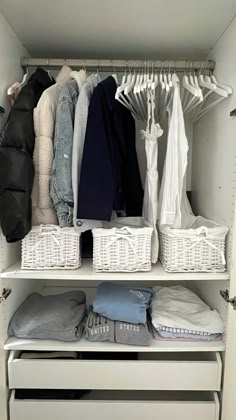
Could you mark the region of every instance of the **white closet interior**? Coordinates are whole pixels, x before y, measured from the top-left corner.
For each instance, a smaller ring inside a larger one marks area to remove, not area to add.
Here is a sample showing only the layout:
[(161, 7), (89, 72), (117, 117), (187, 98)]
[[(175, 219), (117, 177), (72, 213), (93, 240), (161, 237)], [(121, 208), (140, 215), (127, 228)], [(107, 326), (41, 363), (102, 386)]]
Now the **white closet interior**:
[[(0, 238), (0, 420), (66, 420), (90, 420), (94, 418), (99, 420), (142, 419), (179, 420), (235, 420), (233, 382), (236, 372), (236, 332), (235, 311), (222, 297), (220, 292), (228, 289), (230, 297), (236, 296), (235, 265), (235, 227), (236, 145), (235, 139), (236, 123), (230, 112), (235, 106), (236, 79), (235, 75), (236, 61), (234, 42), (236, 35), (236, 22), (235, 18), (222, 36), (234, 13), (234, 1), (229, 1), (223, 11), (210, 1), (208, 5), (214, 15), (217, 30), (213, 30), (213, 24), (204, 26), (204, 31), (186, 21), (185, 30), (181, 33), (183, 23), (172, 1), (173, 16), (178, 15), (176, 38), (157, 40), (160, 56), (176, 60), (184, 55), (190, 60), (197, 59), (200, 63), (212, 46), (213, 48), (206, 58), (214, 61), (217, 78), (233, 88), (234, 92), (228, 100), (223, 102), (195, 124), (186, 119), (186, 129), (190, 147), (187, 178), (187, 190), (191, 191), (192, 206), (195, 213), (219, 222), (231, 229), (227, 241), (227, 271), (223, 273), (166, 273), (158, 262), (149, 273), (93, 273), (91, 260), (84, 261), (81, 269), (68, 271), (25, 271), (20, 268), (20, 244), (7, 244), (1, 233)], [(93, 301), (97, 284), (105, 280), (123, 282), (137, 286), (182, 285), (194, 291), (210, 306), (218, 310), (225, 324), (226, 334), (224, 342), (189, 342), (153, 341), (150, 347), (127, 346), (110, 343), (91, 343), (83, 339), (78, 342), (68, 343), (52, 340), (23, 340), (8, 336), (8, 326), (12, 316), (21, 303), (33, 292), (53, 294), (80, 288), (86, 292), (88, 304)], [(155, 53), (155, 42), (149, 25), (144, 39), (132, 37), (126, 44), (121, 29), (116, 23), (112, 37), (107, 42), (101, 26), (101, 47), (94, 50), (88, 36), (80, 53), (71, 47), (76, 21), (72, 22), (61, 43), (61, 49), (55, 33), (50, 37), (49, 33), (20, 19), (22, 12), (16, 2), (11, 10), (3, 0), (0, 8), (9, 22), (0, 13), (0, 46), (4, 46), (2, 58), (4, 66), (0, 71), (0, 105), (7, 109), (5, 98), (5, 87), (24, 74), (19, 61), (23, 56), (36, 57), (31, 63), (37, 67), (40, 55), (45, 57), (45, 69), (50, 63), (50, 57), (58, 57), (59, 65), (66, 57), (81, 58), (81, 65), (89, 66), (84, 57), (107, 56), (107, 67), (118, 66), (112, 58), (112, 47), (115, 42), (119, 44), (115, 52), (115, 57), (122, 57), (122, 42), (124, 56), (140, 56), (145, 59)], [(16, 392), (20, 389), (50, 389), (75, 390), (92, 389), (91, 393), (83, 396), (80, 400), (60, 399), (56, 400), (36, 399), (17, 399)], [(21, 351), (76, 351), (81, 357), (76, 360), (20, 360)], [(145, 170), (144, 146), (139, 135), (143, 124), (138, 121), (136, 125), (138, 154), (142, 178)], [(199, 8), (192, 4), (199, 27), (204, 11), (204, 1)], [(67, 9), (63, 6), (58, 19), (65, 27), (64, 14)], [(125, 35), (131, 23), (122, 14)], [(39, 11), (39, 20), (44, 18), (43, 24), (44, 28), (49, 24), (48, 18)], [(79, 31), (78, 43), (83, 44), (84, 25)], [(5, 115), (0, 115), (0, 128), (4, 123)], [(32, 12), (30, 1), (25, 1), (25, 6)], [(109, 352), (110, 358), (101, 358), (101, 354)], [(91, 25), (91, 37), (97, 34)], [(160, 162), (165, 152), (160, 148)], [(162, 26), (158, 29), (160, 37), (164, 30)], [(182, 14), (189, 2), (184, 2)], [(142, 12), (138, 4), (137, 10), (141, 17)], [(99, 7), (96, 15), (102, 17)], [(145, 47), (150, 38), (149, 49)], [(73, 59), (66, 62), (73, 65)], [(112, 359), (112, 353), (119, 355)], [(21, 64), (28, 63), (24, 58)], [(25, 48), (18, 38), (24, 42)]]

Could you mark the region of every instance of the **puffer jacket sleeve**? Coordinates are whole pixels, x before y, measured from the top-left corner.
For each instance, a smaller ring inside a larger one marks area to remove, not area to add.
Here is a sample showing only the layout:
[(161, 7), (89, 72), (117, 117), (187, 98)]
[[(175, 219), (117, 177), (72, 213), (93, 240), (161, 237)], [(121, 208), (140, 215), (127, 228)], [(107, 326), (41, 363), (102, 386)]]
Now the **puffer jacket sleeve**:
[(34, 174), (34, 169), (32, 157), (34, 149), (33, 109), (36, 105), (43, 91), (53, 83), (47, 73), (42, 69), (37, 69), (23, 88), (18, 97), (8, 117), (7, 121), (0, 138), (0, 220), (3, 233), (6, 236), (7, 242), (14, 242), (24, 238), (31, 228), (31, 196)]
[(53, 160), (53, 142), (57, 96), (59, 96), (59, 87), (55, 85), (43, 93), (37, 106), (34, 110), (35, 149), (34, 150), (33, 159), (35, 172), (32, 195), (32, 221), (33, 225), (48, 224), (58, 224), (56, 214), (50, 196), (49, 186)]

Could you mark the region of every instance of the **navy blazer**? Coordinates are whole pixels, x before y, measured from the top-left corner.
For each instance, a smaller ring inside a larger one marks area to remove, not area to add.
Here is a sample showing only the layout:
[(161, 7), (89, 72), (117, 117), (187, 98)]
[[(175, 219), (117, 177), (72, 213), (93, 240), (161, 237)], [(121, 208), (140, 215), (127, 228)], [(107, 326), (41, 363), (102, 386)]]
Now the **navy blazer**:
[(136, 151), (135, 138), (135, 123), (130, 111), (115, 99), (115, 95), (117, 87), (114, 77), (110, 76), (108, 78), (97, 85), (93, 92), (89, 108), (81, 171), (80, 182), (78, 194), (78, 218), (111, 221), (112, 210), (125, 210), (128, 216), (142, 216), (143, 193)]

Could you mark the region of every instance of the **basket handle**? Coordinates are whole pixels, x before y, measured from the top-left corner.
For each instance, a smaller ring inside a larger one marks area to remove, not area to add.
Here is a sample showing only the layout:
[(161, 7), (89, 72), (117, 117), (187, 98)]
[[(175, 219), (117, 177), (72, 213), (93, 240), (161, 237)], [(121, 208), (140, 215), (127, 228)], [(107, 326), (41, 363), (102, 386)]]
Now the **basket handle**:
[(60, 227), (56, 225), (50, 224), (46, 224), (48, 225), (41, 224), (40, 227), (40, 233), (47, 233), (55, 231), (56, 232), (60, 232)]
[(126, 232), (130, 234), (131, 235), (133, 234), (131, 229), (129, 227), (125, 226), (121, 228), (117, 228), (115, 227), (113, 231), (115, 235), (119, 235), (123, 237), (126, 237), (121, 234)]

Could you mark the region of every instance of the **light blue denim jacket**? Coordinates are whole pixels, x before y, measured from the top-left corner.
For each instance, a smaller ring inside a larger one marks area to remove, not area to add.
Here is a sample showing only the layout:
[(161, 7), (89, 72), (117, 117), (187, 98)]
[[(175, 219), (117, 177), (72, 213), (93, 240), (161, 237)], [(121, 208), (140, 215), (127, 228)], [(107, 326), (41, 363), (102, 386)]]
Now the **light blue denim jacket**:
[(77, 72), (74, 71), (70, 73), (71, 79), (66, 82), (61, 91), (57, 107), (55, 128), (54, 149), (54, 157), (50, 185), (50, 195), (56, 211), (60, 227), (73, 226), (73, 207), (74, 203), (72, 187), (72, 176), (71, 176), (74, 123), (75, 108), (81, 86), (86, 79), (86, 74), (84, 70)]

